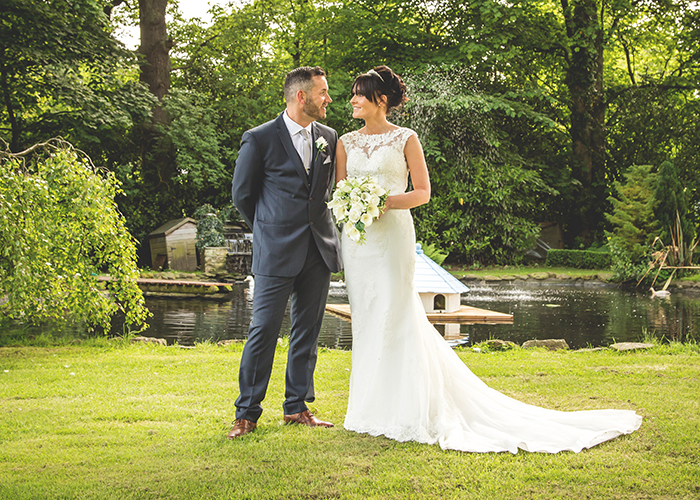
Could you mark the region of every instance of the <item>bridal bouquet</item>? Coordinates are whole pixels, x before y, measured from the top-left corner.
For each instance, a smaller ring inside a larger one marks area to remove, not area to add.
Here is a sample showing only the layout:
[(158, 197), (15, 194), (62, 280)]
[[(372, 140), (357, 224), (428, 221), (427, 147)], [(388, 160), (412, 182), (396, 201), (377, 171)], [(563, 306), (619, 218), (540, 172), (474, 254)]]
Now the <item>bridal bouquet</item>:
[(344, 179), (339, 182), (328, 206), (331, 210), (338, 223), (347, 224), (346, 233), (355, 242), (362, 244), (366, 241), (365, 231), (379, 216), (384, 207), (388, 192), (374, 181), (371, 177), (364, 176)]

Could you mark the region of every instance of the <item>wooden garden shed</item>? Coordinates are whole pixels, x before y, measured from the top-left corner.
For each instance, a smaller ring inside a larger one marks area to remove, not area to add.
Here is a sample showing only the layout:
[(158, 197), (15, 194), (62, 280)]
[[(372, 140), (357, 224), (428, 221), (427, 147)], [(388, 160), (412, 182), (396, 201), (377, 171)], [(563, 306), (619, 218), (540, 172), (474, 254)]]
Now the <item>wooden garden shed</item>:
[(197, 267), (196, 242), (196, 221), (191, 218), (182, 218), (167, 222), (149, 234), (152, 264), (152, 269), (157, 270), (164, 268), (181, 271), (195, 271)]

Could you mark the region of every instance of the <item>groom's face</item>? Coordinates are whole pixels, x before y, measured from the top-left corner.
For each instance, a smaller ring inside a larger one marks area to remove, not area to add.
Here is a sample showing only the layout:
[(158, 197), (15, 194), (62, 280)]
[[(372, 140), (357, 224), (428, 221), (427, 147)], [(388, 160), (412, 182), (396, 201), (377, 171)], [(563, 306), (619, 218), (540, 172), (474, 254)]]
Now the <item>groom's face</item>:
[(318, 120), (326, 118), (326, 107), (332, 100), (328, 93), (328, 85), (325, 76), (316, 76), (312, 78), (314, 83), (311, 91), (306, 93), (306, 99), (303, 108), (303, 112), (313, 120)]

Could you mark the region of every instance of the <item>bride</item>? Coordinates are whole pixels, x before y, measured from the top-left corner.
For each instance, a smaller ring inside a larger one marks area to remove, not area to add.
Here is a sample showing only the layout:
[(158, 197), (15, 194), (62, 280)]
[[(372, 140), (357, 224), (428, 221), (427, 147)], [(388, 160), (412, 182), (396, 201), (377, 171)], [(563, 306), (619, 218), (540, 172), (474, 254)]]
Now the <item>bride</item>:
[[(340, 138), (337, 149), (337, 182), (347, 177), (370, 176), (390, 193), (380, 218), (367, 228), (365, 245), (356, 243), (342, 230), (342, 253), (352, 318), (353, 349), (348, 406), (344, 424), (347, 430), (404, 441), (438, 444), (443, 448), (471, 452), (517, 452), (519, 448), (527, 451), (556, 453), (565, 450), (577, 452), (639, 428), (643, 419), (632, 411), (610, 410), (563, 412), (536, 407), (514, 400), (488, 387), (469, 370), (429, 322), (413, 283), (415, 260), (415, 234), (410, 209), (428, 202), (430, 197), (430, 181), (421, 145), (415, 132), (387, 122), (387, 114), (406, 100), (406, 87), (400, 77), (386, 66), (379, 66), (355, 79), (352, 92), (353, 117), (364, 120), (365, 126)], [(410, 173), (413, 189), (406, 192)]]

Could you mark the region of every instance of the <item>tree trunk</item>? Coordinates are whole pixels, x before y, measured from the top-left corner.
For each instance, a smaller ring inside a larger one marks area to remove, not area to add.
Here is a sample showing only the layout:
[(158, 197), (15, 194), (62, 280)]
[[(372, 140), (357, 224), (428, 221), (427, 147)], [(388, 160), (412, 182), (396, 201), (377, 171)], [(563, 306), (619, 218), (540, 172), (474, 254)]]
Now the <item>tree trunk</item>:
[(569, 90), (571, 100), (570, 104), (571, 120), (570, 134), (572, 141), (572, 175), (582, 184), (582, 196), (578, 205), (580, 210), (578, 233), (589, 239), (594, 231), (602, 229), (608, 194), (605, 176), (605, 116), (606, 106), (603, 89), (603, 32), (597, 16), (597, 0), (561, 0), (565, 18), (570, 48), (570, 59), (565, 82)]
[[(168, 37), (165, 17), (168, 0), (139, 0), (140, 28), (141, 44), (138, 50), (145, 58), (141, 68), (140, 80), (147, 85), (152, 94), (156, 96), (160, 102), (169, 93), (171, 65), (169, 54), (174, 42)], [(167, 127), (169, 122), (168, 115), (159, 103), (154, 108), (151, 123), (144, 124), (142, 146), (143, 177), (147, 187), (159, 191), (170, 189), (175, 170), (172, 148), (163, 138), (158, 127)], [(166, 195), (160, 197), (165, 209), (170, 205)]]
[[(145, 56), (145, 62), (141, 69), (140, 80), (147, 85), (152, 93), (160, 100), (170, 91), (170, 75), (171, 67), (169, 52), (173, 45), (172, 40), (168, 37), (165, 16), (168, 0), (139, 0), (140, 16), (140, 30), (141, 44), (138, 51)], [(158, 111), (154, 110), (154, 122), (159, 123), (167, 123), (167, 118), (162, 108), (158, 107)]]
[(11, 128), (10, 151), (14, 153), (21, 151), (20, 142), (21, 128), (20, 123), (15, 115), (14, 108), (12, 101), (11, 92), (7, 76), (7, 72), (4, 65), (0, 71), (0, 85), (2, 88), (3, 98)]

